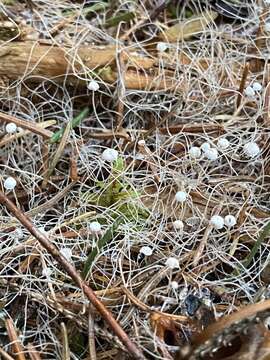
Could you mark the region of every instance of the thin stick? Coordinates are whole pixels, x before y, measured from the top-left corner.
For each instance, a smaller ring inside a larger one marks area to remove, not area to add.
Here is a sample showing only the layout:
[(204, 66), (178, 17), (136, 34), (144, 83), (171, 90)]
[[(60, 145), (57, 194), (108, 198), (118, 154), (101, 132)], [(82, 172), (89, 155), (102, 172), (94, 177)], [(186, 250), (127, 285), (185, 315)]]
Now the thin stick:
[(97, 297), (93, 291), (81, 277), (76, 270), (66, 259), (50, 241), (47, 236), (36, 228), (28, 217), (10, 201), (4, 193), (0, 190), (0, 203), (6, 207), (20, 222), (39, 242), (53, 257), (62, 267), (71, 278), (72, 278), (79, 288), (81, 288), (85, 295), (94, 306), (103, 318), (126, 347), (134, 359), (145, 360), (145, 358), (140, 349), (131, 341), (126, 333), (114, 318), (111, 313)]
[(15, 354), (17, 360), (26, 360), (25, 356), (24, 355), (22, 346), (18, 338), (18, 336), (13, 323), (12, 319), (6, 319), (5, 323), (9, 339), (10, 339), (14, 354)]
[(88, 336), (89, 354), (89, 360), (95, 360), (97, 359), (96, 352), (95, 339), (94, 324), (94, 320), (92, 312), (91, 306), (89, 307), (88, 324)]
[(236, 106), (237, 110), (238, 109), (241, 103), (241, 101), (245, 85), (249, 71), (249, 67), (250, 67), (249, 63), (246, 63), (244, 67), (244, 69), (242, 75), (241, 81), (239, 87), (239, 93), (237, 97)]
[(33, 344), (29, 343), (26, 347), (27, 347), (28, 353), (31, 360), (41, 360), (41, 357), (38, 351), (34, 348)]
[(17, 118), (13, 116), (0, 112), (0, 122), (12, 122), (16, 124), (17, 126), (30, 131), (38, 135), (40, 135), (46, 138), (50, 138), (53, 134), (51, 131), (44, 129), (36, 123), (20, 119)]
[(61, 331), (63, 343), (62, 358), (62, 360), (70, 360), (70, 352), (68, 338), (67, 330), (65, 325), (62, 321), (61, 326)]
[(14, 358), (12, 357), (5, 351), (0, 347), (0, 354), (4, 360), (14, 360)]

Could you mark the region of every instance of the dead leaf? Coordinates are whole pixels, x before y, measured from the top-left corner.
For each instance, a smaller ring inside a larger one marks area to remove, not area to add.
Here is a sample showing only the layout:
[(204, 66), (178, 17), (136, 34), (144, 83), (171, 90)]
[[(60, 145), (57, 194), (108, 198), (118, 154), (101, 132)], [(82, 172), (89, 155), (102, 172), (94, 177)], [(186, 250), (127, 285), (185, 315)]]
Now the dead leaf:
[(182, 21), (171, 27), (160, 35), (160, 38), (169, 42), (174, 42), (179, 40), (188, 39), (193, 36), (204, 31), (207, 25), (214, 21), (219, 14), (213, 11), (208, 11), (203, 13), (199, 16), (195, 16), (183, 21)]

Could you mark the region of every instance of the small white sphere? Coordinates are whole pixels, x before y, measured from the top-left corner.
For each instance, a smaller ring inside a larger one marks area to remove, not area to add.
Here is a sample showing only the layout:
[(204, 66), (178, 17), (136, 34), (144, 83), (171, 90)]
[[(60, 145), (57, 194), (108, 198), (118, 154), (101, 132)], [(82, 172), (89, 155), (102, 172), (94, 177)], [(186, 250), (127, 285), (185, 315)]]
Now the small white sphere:
[(66, 260), (71, 261), (72, 257), (72, 253), (71, 249), (65, 247), (60, 249), (60, 254), (66, 258)]
[(96, 80), (91, 80), (88, 85), (89, 86), (87, 86), (89, 90), (93, 91), (97, 91), (99, 89), (99, 85), (98, 82), (94, 81)]
[(15, 178), (11, 177), (8, 177), (4, 182), (4, 188), (7, 190), (12, 190), (16, 187), (17, 181), (16, 182)]
[(8, 123), (5, 128), (7, 133), (11, 134), (16, 132), (17, 130), (17, 126), (16, 124), (11, 122), (12, 123)]
[(200, 147), (200, 149), (204, 152), (210, 149), (211, 148), (211, 144), (207, 142), (204, 142)]
[(182, 203), (186, 201), (187, 197), (187, 193), (184, 191), (177, 191), (175, 195), (175, 200), (178, 202)]
[(253, 88), (253, 90), (260, 92), (262, 89), (262, 85), (258, 82), (254, 82), (252, 86)]
[(167, 44), (163, 42), (159, 42), (156, 47), (157, 49), (157, 51), (161, 52), (165, 52), (167, 50), (168, 46)]
[(256, 142), (249, 142), (245, 144), (243, 149), (246, 156), (253, 158), (260, 154), (261, 151), (259, 147)]
[(99, 222), (93, 221), (95, 222), (91, 222), (89, 225), (89, 228), (92, 233), (97, 233), (101, 231), (101, 224)]
[(206, 151), (205, 152), (205, 157), (209, 160), (214, 161), (218, 159), (218, 153), (217, 149), (213, 148), (210, 149)]
[(171, 269), (179, 268), (180, 267), (179, 265), (179, 261), (178, 259), (173, 257), (170, 257), (166, 260), (165, 265), (167, 266)]
[(153, 253), (153, 249), (151, 247), (147, 246), (143, 246), (140, 250), (139, 252), (144, 255), (147, 256), (151, 256)]
[(184, 227), (184, 223), (180, 220), (175, 220), (173, 223), (173, 227), (177, 230), (182, 230)]
[(118, 156), (118, 151), (114, 149), (110, 148), (108, 148), (104, 150), (101, 156), (104, 161), (113, 162), (117, 160)]
[(222, 150), (226, 150), (230, 145), (230, 142), (225, 138), (220, 138), (219, 140), (218, 138), (217, 147)]
[(146, 142), (145, 144), (145, 140), (139, 140), (138, 143), (139, 146), (145, 146)]
[(245, 90), (244, 91), (245, 95), (249, 97), (253, 97), (255, 96), (255, 92), (252, 86), (247, 86)]
[(201, 149), (199, 147), (193, 146), (195, 147), (191, 147), (189, 150), (189, 153), (190, 157), (196, 159), (201, 157)]
[(178, 282), (174, 281), (171, 281), (170, 285), (173, 290), (177, 290), (179, 287), (179, 286)]
[(218, 230), (223, 228), (224, 226), (224, 221), (223, 217), (222, 217), (218, 215), (215, 215), (211, 217), (210, 223), (214, 228)]
[(225, 225), (230, 228), (236, 225), (237, 222), (235, 216), (231, 215), (226, 215), (224, 221)]
[(264, 30), (267, 32), (270, 32), (270, 22), (266, 22), (264, 26)]

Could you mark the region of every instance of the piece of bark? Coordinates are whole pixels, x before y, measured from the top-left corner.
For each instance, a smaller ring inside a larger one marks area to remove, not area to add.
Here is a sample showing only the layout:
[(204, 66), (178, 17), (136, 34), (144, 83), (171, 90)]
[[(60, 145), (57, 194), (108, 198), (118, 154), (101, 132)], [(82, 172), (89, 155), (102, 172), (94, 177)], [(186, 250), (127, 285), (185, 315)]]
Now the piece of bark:
[[(2, 45), (0, 49), (0, 77), (10, 80), (23, 79), (34, 83), (43, 81), (44, 79), (52, 79), (58, 83), (64, 82), (69, 85), (87, 86), (87, 74), (94, 70), (102, 80), (108, 83), (113, 83), (118, 80), (117, 70), (115, 72), (115, 64), (116, 48), (111, 46), (106, 47), (84, 46), (77, 48), (60, 47), (53, 45), (43, 44), (36, 42), (12, 42)], [(128, 69), (123, 75), (124, 84), (127, 88), (148, 90), (151, 89), (163, 89), (176, 88), (181, 89), (183, 86), (182, 81), (176, 80), (173, 74), (166, 72), (159, 73), (158, 67), (153, 71), (154, 60), (146, 56), (141, 56), (134, 52), (129, 53), (125, 52), (124, 59), (128, 64)], [(147, 73), (148, 69), (153, 69)], [(84, 75), (86, 80), (83, 80)], [(80, 78), (76, 74), (80, 75)]]

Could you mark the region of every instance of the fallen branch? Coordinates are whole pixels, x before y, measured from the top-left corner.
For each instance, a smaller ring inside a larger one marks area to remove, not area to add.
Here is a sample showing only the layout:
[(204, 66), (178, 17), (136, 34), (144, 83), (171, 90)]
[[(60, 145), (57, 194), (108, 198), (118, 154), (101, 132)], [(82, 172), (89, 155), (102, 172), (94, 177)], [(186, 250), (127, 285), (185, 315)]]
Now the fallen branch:
[(111, 313), (97, 297), (94, 292), (82, 278), (73, 266), (66, 259), (42, 232), (38, 230), (27, 216), (10, 201), (2, 191), (0, 191), (0, 203), (6, 207), (20, 222), (39, 242), (54, 258), (62, 267), (66, 272), (82, 290), (91, 303), (92, 303), (103, 318), (109, 325), (134, 358), (140, 360), (146, 360), (140, 349), (130, 340), (128, 336), (118, 323), (114, 318)]
[[(88, 73), (94, 70), (102, 80), (108, 83), (115, 83), (118, 79), (118, 73), (115, 65), (116, 51), (115, 47), (109, 47), (82, 46), (77, 49), (73, 49), (66, 47), (60, 47), (53, 45), (41, 44), (37, 42), (13, 42), (0, 46), (0, 76), (13, 80), (19, 79), (28, 80), (32, 82), (39, 82), (45, 79), (52, 79), (56, 82), (60, 83), (64, 81), (70, 85), (86, 86), (89, 78)], [(182, 81), (176, 80), (174, 72), (166, 71), (160, 72), (158, 66), (153, 70), (156, 60), (146, 56), (140, 56), (135, 52), (127, 52), (123, 51), (123, 60), (126, 64), (127, 70), (122, 74), (125, 87), (127, 88), (148, 90), (153, 89), (163, 89), (176, 88), (182, 91), (183, 85)], [(147, 72), (150, 68), (151, 72)]]

